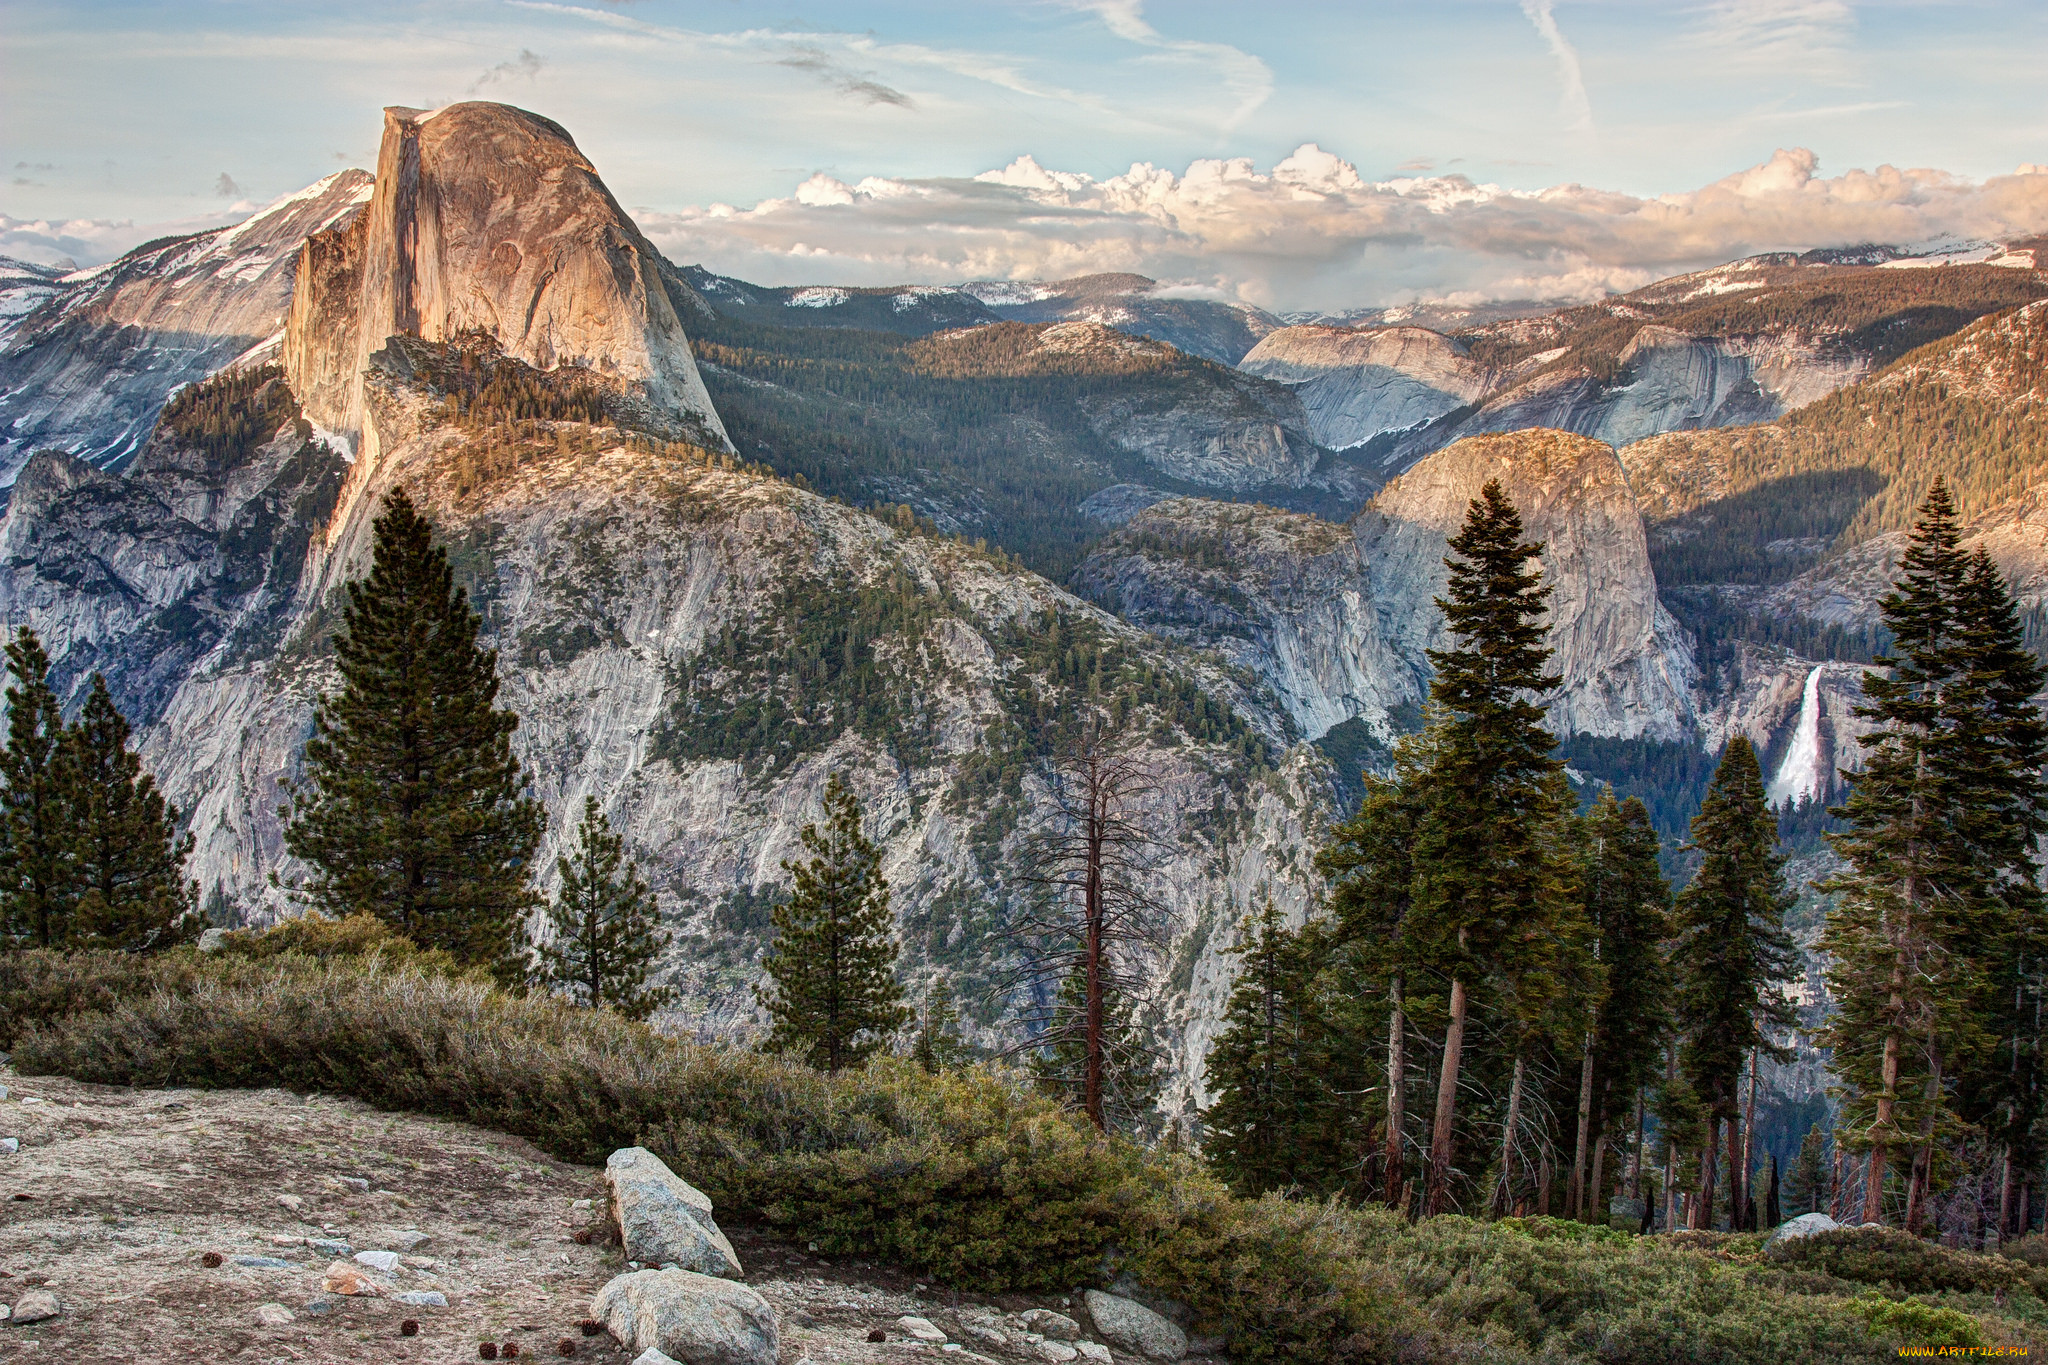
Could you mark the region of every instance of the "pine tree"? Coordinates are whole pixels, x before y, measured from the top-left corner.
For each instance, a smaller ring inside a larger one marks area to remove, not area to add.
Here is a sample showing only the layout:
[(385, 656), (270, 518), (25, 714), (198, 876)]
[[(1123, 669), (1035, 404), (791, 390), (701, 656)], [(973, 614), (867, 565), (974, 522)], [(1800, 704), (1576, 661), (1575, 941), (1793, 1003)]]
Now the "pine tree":
[(1561, 887), (1552, 830), (1557, 813), (1559, 762), (1551, 756), (1556, 744), (1533, 697), (1556, 683), (1542, 669), (1550, 654), (1542, 623), (1549, 591), (1529, 564), (1542, 547), (1524, 540), (1521, 518), (1497, 481), (1489, 481), (1468, 510), (1465, 525), (1449, 543), (1450, 597), (1437, 600), (1457, 647), (1428, 653), (1436, 672), (1430, 693), (1443, 718), (1436, 728), (1425, 810), (1417, 831), (1413, 919), (1450, 978), (1449, 1007), (1431, 1143), (1429, 1212), (1442, 1212), (1449, 1200), (1454, 1160), (1454, 1128), (1472, 984), (1495, 969), (1504, 955), (1534, 947)]
[(74, 913), (80, 893), (71, 754), (59, 701), (49, 682), (50, 661), (34, 631), (24, 625), (4, 650), (13, 683), (7, 690), (8, 742), (0, 757), (0, 911), (9, 940), (42, 949), (63, 946), (80, 934)]
[(391, 492), (377, 521), (370, 575), (351, 583), (336, 651), (343, 686), (321, 700), (306, 750), (304, 778), (288, 787), (286, 848), (313, 869), (300, 893), (306, 904), (337, 917), (367, 911), (423, 947), (444, 949), (465, 964), (485, 965), (506, 981), (524, 976), (523, 921), (539, 901), (529, 882), (545, 822), (539, 803), (522, 794), (527, 780), (510, 746), (518, 716), (498, 707), (497, 654), (478, 645), (480, 620), (454, 581), (445, 551), (432, 543), (432, 529), (402, 489)]
[(1739, 1078), (1751, 1053), (1786, 1056), (1769, 1031), (1793, 1023), (1792, 1008), (1780, 989), (1794, 971), (1793, 945), (1782, 924), (1783, 912), (1797, 899), (1785, 893), (1775, 818), (1767, 804), (1759, 765), (1748, 739), (1738, 734), (1729, 742), (1693, 825), (1691, 846), (1702, 858), (1694, 878), (1676, 900), (1675, 1008), (1683, 1038), (1681, 1061), (1688, 1083), (1701, 1102), (1706, 1123), (1700, 1210), (1714, 1208), (1715, 1144), (1721, 1124), (1727, 1124), (1732, 1207), (1740, 1211), (1746, 1198), (1737, 1135)]
[(1366, 793), (1353, 817), (1333, 829), (1329, 843), (1316, 855), (1316, 868), (1328, 881), (1329, 924), (1321, 937), (1323, 948), (1344, 984), (1338, 995), (1345, 999), (1385, 999), (1387, 1016), (1384, 1061), (1384, 1112), (1380, 1148), (1382, 1198), (1391, 1208), (1405, 1206), (1408, 1071), (1407, 1054), (1407, 986), (1411, 973), (1426, 969), (1425, 945), (1417, 942), (1411, 916), (1415, 878), (1414, 841), (1425, 811), (1426, 775), (1434, 754), (1428, 730), (1406, 738), (1397, 746), (1392, 778), (1366, 777)]
[(1587, 1196), (1576, 1200), (1576, 1215), (1600, 1221), (1597, 1205), (1599, 1143), (1610, 1114), (1623, 1107), (1633, 1111), (1637, 1096), (1655, 1082), (1672, 1026), (1667, 942), (1673, 933), (1670, 890), (1657, 862), (1659, 840), (1646, 806), (1636, 797), (1617, 803), (1610, 787), (1598, 799), (1586, 819), (1585, 865), (1581, 875), (1583, 905), (1596, 939), (1596, 954), (1604, 969), (1604, 989), (1581, 1059), (1581, 1121), (1574, 1166), (1575, 1189), (1589, 1149), (1594, 1153), (1596, 1170)]
[(812, 1066), (831, 1072), (861, 1065), (911, 1018), (893, 973), (897, 952), (887, 884), (880, 871), (878, 850), (862, 833), (862, 811), (851, 789), (835, 774), (824, 792), (825, 828), (807, 824), (800, 838), (811, 856), (807, 862), (782, 864), (794, 881), (792, 897), (773, 911), (774, 940), (763, 964), (773, 986), (756, 989), (773, 1022), (767, 1048), (796, 1054)]
[(1078, 955), (1070, 955), (1073, 965), (1048, 1013), (1029, 1064), (1042, 1089), (1087, 1115), (1091, 1094), (1100, 1108), (1100, 1118), (1090, 1117), (1099, 1129), (1143, 1130), (1149, 1125), (1164, 1081), (1161, 1053), (1142, 1023), (1118, 973), (1101, 973), (1097, 979), (1098, 1012), (1090, 1010), (1087, 966)]
[(919, 1017), (919, 1025), (910, 1056), (928, 1074), (936, 1075), (955, 1070), (967, 1064), (974, 1056), (974, 1048), (960, 1036), (959, 1018), (950, 987), (942, 980), (935, 984)]
[(1831, 838), (1850, 869), (1828, 887), (1840, 893), (1821, 940), (1837, 1010), (1823, 1039), (1853, 1091), (1845, 1115), (1845, 1142), (1869, 1151), (1863, 1222), (1881, 1219), (1891, 1154), (1905, 1147), (1915, 1153), (1907, 1185), (1906, 1222), (1917, 1224), (1937, 1140), (1957, 1128), (1958, 1076), (1969, 1093), (1996, 1095), (2006, 1087), (1985, 1079), (2001, 1030), (2018, 1040), (2022, 1022), (2008, 987), (2015, 963), (2038, 962), (2039, 892), (2030, 846), (2042, 827), (2040, 770), (2045, 735), (2028, 699), (2041, 677), (2022, 645), (2016, 611), (1988, 558), (1964, 555), (1954, 501), (1938, 480), (1923, 506), (1893, 590), (1879, 604), (1895, 650), (1866, 675), (1860, 717), (1876, 722), (1844, 806), (1836, 811), (1852, 828)]
[(195, 936), (199, 927), (197, 882), (184, 880), (182, 868), (195, 842), (191, 834), (177, 838), (178, 811), (167, 803), (129, 745), (131, 729), (110, 696), (104, 677), (96, 673), (77, 723), (66, 732), (72, 822), (76, 844), (76, 873), (81, 894), (76, 913), (82, 936), (91, 944), (133, 952), (156, 951)]
[(554, 937), (539, 948), (540, 982), (590, 1008), (609, 1008), (639, 1021), (675, 1001), (673, 988), (648, 986), (648, 976), (666, 943), (655, 904), (636, 864), (625, 860), (623, 836), (614, 833), (595, 796), (587, 797), (573, 855), (558, 856), (559, 892), (547, 911)]
[(1827, 1204), (1830, 1171), (1827, 1150), (1827, 1134), (1816, 1123), (1803, 1138), (1799, 1153), (1784, 1175), (1783, 1213), (1787, 1217), (1796, 1217), (1810, 1212), (1823, 1211)]
[(1302, 1186), (1310, 1167), (1316, 1167), (1328, 1132), (1333, 1098), (1319, 1053), (1313, 993), (1314, 960), (1319, 954), (1313, 935), (1288, 931), (1269, 896), (1256, 914), (1246, 917), (1238, 953), (1243, 961), (1221, 1025), (1207, 1058), (1206, 1085), (1216, 1099), (1203, 1115), (1203, 1153), (1217, 1173), (1241, 1194)]

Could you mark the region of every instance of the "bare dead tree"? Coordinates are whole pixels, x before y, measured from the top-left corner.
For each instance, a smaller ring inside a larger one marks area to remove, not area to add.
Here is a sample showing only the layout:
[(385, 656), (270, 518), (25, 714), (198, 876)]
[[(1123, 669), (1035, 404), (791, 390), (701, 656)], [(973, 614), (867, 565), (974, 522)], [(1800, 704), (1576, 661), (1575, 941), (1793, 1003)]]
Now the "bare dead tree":
[(1045, 768), (1053, 818), (1032, 842), (1025, 882), (1034, 892), (1029, 910), (1011, 923), (1010, 936), (1023, 950), (1023, 964), (1007, 984), (1029, 989), (1042, 1025), (1028, 1045), (1068, 1056), (1079, 1075), (1057, 1077), (1079, 1089), (1086, 1115), (1100, 1132), (1108, 1129), (1105, 1100), (1151, 1070), (1148, 1046), (1108, 1018), (1109, 1001), (1136, 1002), (1145, 996), (1163, 940), (1165, 913), (1145, 888), (1164, 846), (1151, 826), (1146, 801), (1158, 791), (1160, 781), (1150, 762), (1097, 719), (1088, 720)]

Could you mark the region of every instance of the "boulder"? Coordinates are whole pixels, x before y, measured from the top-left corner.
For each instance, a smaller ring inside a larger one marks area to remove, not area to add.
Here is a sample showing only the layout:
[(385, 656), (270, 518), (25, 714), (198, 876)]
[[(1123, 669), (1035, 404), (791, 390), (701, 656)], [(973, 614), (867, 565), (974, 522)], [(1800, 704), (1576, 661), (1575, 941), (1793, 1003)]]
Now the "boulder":
[(448, 1306), (448, 1300), (441, 1291), (408, 1291), (392, 1295), (394, 1302), (410, 1306), (443, 1308)]
[(631, 1365), (681, 1365), (681, 1363), (657, 1349), (649, 1348), (634, 1359)]
[(284, 1305), (273, 1302), (267, 1302), (259, 1305), (255, 1310), (255, 1316), (260, 1325), (275, 1327), (289, 1325), (296, 1316)]
[(648, 1265), (671, 1266), (700, 1274), (738, 1279), (744, 1274), (735, 1250), (716, 1224), (710, 1199), (669, 1170), (659, 1158), (644, 1148), (636, 1147), (615, 1151), (605, 1166), (609, 1214), (619, 1230), (626, 1259)]
[(60, 1303), (55, 1294), (45, 1289), (37, 1288), (24, 1293), (12, 1307), (11, 1320), (18, 1325), (38, 1322), (59, 1317), (62, 1311)]
[(1188, 1353), (1187, 1337), (1182, 1329), (1163, 1316), (1129, 1299), (1091, 1289), (1083, 1297), (1098, 1334), (1113, 1346), (1160, 1361), (1178, 1361)]
[(366, 1250), (356, 1253), (353, 1259), (357, 1262), (372, 1269), (388, 1274), (395, 1272), (398, 1268), (400, 1261), (399, 1253), (388, 1250)]
[(774, 1310), (757, 1292), (741, 1283), (684, 1270), (646, 1270), (618, 1276), (601, 1289), (593, 1302), (592, 1313), (630, 1351), (643, 1352), (651, 1348), (692, 1365), (778, 1365), (780, 1338)]
[(1041, 1338), (1030, 1344), (1033, 1352), (1051, 1365), (1066, 1365), (1078, 1357), (1079, 1353), (1075, 1346), (1067, 1343), (1046, 1338)]
[(203, 931), (196, 945), (197, 951), (204, 953), (211, 953), (222, 950), (226, 945), (227, 929), (217, 926), (212, 926)]
[(1849, 1225), (1839, 1223), (1827, 1215), (1819, 1212), (1811, 1212), (1788, 1220), (1772, 1230), (1765, 1243), (1767, 1247), (1783, 1241), (1798, 1239), (1819, 1233), (1837, 1230)]

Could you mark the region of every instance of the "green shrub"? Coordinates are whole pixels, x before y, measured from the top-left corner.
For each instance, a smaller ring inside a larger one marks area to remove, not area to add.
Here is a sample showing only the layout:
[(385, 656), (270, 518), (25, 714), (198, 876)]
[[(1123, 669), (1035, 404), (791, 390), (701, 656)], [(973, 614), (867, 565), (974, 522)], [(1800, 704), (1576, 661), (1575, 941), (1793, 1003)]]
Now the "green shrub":
[(389, 965), (403, 964), (430, 975), (459, 976), (463, 970), (451, 955), (440, 949), (423, 949), (371, 914), (357, 913), (337, 920), (314, 913), (291, 918), (263, 930), (238, 930), (225, 934), (218, 952), (223, 959), (265, 960), (290, 953), (316, 959), (380, 957)]
[(2003, 1256), (2023, 1262), (2038, 1269), (2048, 1269), (2048, 1234), (2030, 1233), (2004, 1245), (2000, 1250)]
[(1986, 1343), (1977, 1323), (1972, 1317), (1955, 1309), (1932, 1306), (1911, 1300), (1893, 1302), (1875, 1294), (1853, 1300), (1850, 1307), (1868, 1321), (1873, 1332), (1884, 1332), (1899, 1339), (1906, 1346), (1937, 1347), (1983, 1347)]
[(1542, 1239), (1560, 1239), (1573, 1242), (1597, 1242), (1627, 1246), (1636, 1239), (1636, 1234), (1606, 1226), (1547, 1216), (1501, 1218), (1493, 1225), (1500, 1229)]
[(1976, 1292), (1995, 1294), (2029, 1286), (2032, 1280), (2027, 1265), (2006, 1258), (1955, 1251), (1893, 1229), (1848, 1228), (1778, 1241), (1766, 1252), (1770, 1263), (1815, 1271), (1868, 1286), (1890, 1286), (1903, 1293)]

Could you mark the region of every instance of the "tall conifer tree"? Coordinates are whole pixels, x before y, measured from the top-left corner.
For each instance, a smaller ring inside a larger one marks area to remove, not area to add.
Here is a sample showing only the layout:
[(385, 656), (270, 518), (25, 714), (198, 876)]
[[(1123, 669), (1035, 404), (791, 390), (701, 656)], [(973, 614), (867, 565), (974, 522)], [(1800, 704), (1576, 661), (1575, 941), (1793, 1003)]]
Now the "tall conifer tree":
[(1837, 1008), (1824, 1041), (1834, 1048), (1836, 1069), (1854, 1086), (1844, 1138), (1869, 1152), (1862, 1221), (1881, 1219), (1888, 1167), (1901, 1149), (1914, 1152), (1907, 1182), (1907, 1223), (1917, 1222), (1935, 1143), (1957, 1123), (1958, 1076), (1968, 1081), (1963, 1098), (1996, 1096), (2003, 1086), (1985, 1081), (2001, 1030), (2018, 1036), (2012, 964), (2034, 958), (2041, 904), (2030, 848), (2041, 827), (2042, 724), (2028, 700), (2041, 675), (2022, 645), (2017, 616), (1990, 560), (1964, 554), (1955, 503), (1938, 480), (1923, 506), (1894, 587), (1880, 605), (1895, 651), (1865, 675), (1861, 716), (1876, 723), (1840, 814), (1852, 828), (1831, 838), (1850, 869), (1830, 887), (1840, 893), (1822, 940)]
[(1204, 1154), (1222, 1177), (1238, 1191), (1252, 1194), (1302, 1185), (1306, 1167), (1317, 1162), (1328, 1134), (1332, 1097), (1327, 1070), (1321, 1063), (1313, 986), (1314, 960), (1320, 955), (1311, 933), (1289, 932), (1269, 896), (1256, 914), (1245, 917), (1239, 974), (1207, 1062), (1207, 1087), (1216, 1098), (1204, 1115)]
[(773, 986), (756, 989), (773, 1022), (767, 1048), (796, 1054), (814, 1067), (831, 1072), (864, 1064), (911, 1016), (893, 972), (898, 952), (886, 880), (881, 875), (879, 851), (862, 833), (862, 811), (851, 789), (835, 774), (824, 792), (825, 826), (807, 825), (800, 838), (812, 856), (803, 863), (783, 863), (795, 882), (791, 899), (773, 910), (775, 937), (763, 964)]
[(1418, 825), (1413, 917), (1450, 979), (1449, 1009), (1432, 1132), (1429, 1210), (1438, 1213), (1447, 1206), (1453, 1173), (1455, 1121), (1471, 986), (1508, 954), (1533, 941), (1527, 928), (1559, 893), (1557, 850), (1553, 838), (1561, 764), (1551, 756), (1556, 743), (1534, 698), (1556, 684), (1543, 670), (1550, 654), (1541, 620), (1549, 592), (1530, 563), (1542, 547), (1524, 540), (1522, 520), (1498, 481), (1489, 481), (1469, 507), (1464, 527), (1449, 543), (1450, 597), (1438, 600), (1456, 646), (1428, 652), (1436, 673), (1430, 693), (1443, 718), (1436, 728), (1425, 815)]
[(134, 952), (157, 951), (193, 936), (198, 929), (198, 884), (183, 878), (183, 865), (195, 842), (191, 834), (177, 839), (178, 811), (168, 804), (130, 746), (130, 727), (110, 697), (104, 677), (96, 673), (77, 723), (66, 732), (79, 899), (77, 913), (82, 935), (93, 944)]
[(351, 582), (336, 650), (343, 685), (317, 708), (302, 779), (288, 788), (286, 848), (314, 873), (301, 892), (306, 904), (336, 916), (371, 912), (423, 947), (445, 949), (463, 963), (485, 965), (507, 981), (524, 976), (524, 919), (539, 900), (530, 885), (545, 819), (538, 802), (523, 794), (527, 779), (510, 745), (518, 716), (498, 707), (497, 654), (478, 645), (480, 619), (454, 581), (447, 557), (404, 489), (397, 489), (376, 521), (373, 561), (367, 578)]
[(1699, 871), (1677, 899), (1674, 953), (1676, 1011), (1684, 1040), (1680, 1059), (1688, 1083), (1701, 1102), (1706, 1122), (1699, 1207), (1701, 1218), (1715, 1206), (1716, 1134), (1727, 1125), (1732, 1208), (1741, 1210), (1745, 1195), (1737, 1134), (1739, 1080), (1750, 1054), (1785, 1055), (1769, 1030), (1789, 1025), (1795, 1017), (1780, 988), (1794, 973), (1793, 945), (1781, 919), (1795, 898), (1785, 893), (1775, 817), (1768, 806), (1756, 754), (1746, 737), (1737, 734), (1728, 744), (1693, 825), (1691, 846), (1702, 856)]
[[(1638, 797), (1616, 802), (1611, 788), (1604, 791), (1587, 816), (1582, 896), (1604, 971), (1604, 990), (1581, 1060), (1581, 1116), (1573, 1184), (1581, 1192), (1576, 1215), (1603, 1220), (1596, 1204), (1602, 1182), (1598, 1174), (1600, 1143), (1610, 1116), (1619, 1110), (1634, 1110), (1638, 1094), (1655, 1082), (1672, 1025), (1668, 942), (1673, 932), (1670, 889), (1657, 862), (1659, 840), (1647, 809)], [(1589, 1194), (1579, 1183), (1590, 1152), (1593, 1159)]]
[(673, 988), (648, 986), (647, 979), (665, 943), (655, 903), (636, 865), (624, 858), (624, 837), (614, 832), (595, 796), (587, 797), (574, 852), (558, 857), (559, 892), (547, 911), (554, 937), (539, 948), (541, 983), (590, 1008), (611, 1008), (631, 1019), (644, 1019), (676, 998)]
[(7, 746), (0, 754), (0, 909), (9, 939), (29, 947), (62, 947), (81, 931), (73, 916), (80, 891), (74, 805), (73, 762), (59, 701), (49, 682), (50, 660), (34, 631), (23, 626), (4, 649), (12, 681), (6, 693), (9, 714)]

